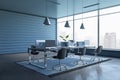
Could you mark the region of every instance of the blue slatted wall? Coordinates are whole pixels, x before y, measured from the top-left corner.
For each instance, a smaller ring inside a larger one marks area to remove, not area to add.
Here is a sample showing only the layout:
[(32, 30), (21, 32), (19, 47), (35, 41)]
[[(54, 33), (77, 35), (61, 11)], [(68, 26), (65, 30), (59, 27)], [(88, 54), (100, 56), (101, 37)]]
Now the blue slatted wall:
[(27, 52), (27, 49), (30, 45), (35, 44), (35, 40), (39, 40), (41, 39), (45, 40), (56, 39), (56, 19), (50, 19), (51, 23), (51, 24), (52, 25), (48, 26), (43, 25), (44, 18), (43, 17), (39, 17), (27, 15), (14, 13), (2, 11), (0, 11), (0, 54), (10, 53), (14, 53)]

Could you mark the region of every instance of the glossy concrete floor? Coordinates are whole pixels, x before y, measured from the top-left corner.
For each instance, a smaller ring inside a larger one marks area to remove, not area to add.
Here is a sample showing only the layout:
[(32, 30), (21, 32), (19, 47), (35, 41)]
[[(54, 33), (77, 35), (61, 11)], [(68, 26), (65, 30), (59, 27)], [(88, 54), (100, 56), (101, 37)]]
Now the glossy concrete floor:
[(29, 69), (23, 67), (15, 63), (15, 62), (20, 61), (27, 60), (28, 58), (28, 54), (26, 53), (22, 53), (20, 54), (14, 54), (0, 55), (0, 80), (120, 80), (120, 59), (116, 58), (112, 58), (112, 60), (105, 62), (103, 62), (103, 63), (91, 66), (77, 70), (66, 73), (61, 74), (53, 77), (49, 77), (42, 75), (39, 73)]

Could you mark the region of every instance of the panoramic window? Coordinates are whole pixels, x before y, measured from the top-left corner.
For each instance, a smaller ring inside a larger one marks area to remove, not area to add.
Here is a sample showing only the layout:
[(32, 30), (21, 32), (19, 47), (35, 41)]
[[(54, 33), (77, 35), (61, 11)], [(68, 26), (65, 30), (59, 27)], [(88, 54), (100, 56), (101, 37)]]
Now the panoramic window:
[[(57, 20), (58, 24), (57, 22), (57, 40), (60, 41), (64, 41), (60, 36), (64, 37), (68, 35), (69, 35), (68, 39), (66, 40), (73, 40), (73, 17), (71, 15), (70, 17), (66, 18), (68, 17), (62, 18)], [(64, 27), (66, 20), (68, 20), (70, 27), (66, 28), (67, 27)]]
[[(61, 41), (63, 40), (58, 36), (62, 35), (63, 36), (68, 35), (70, 36), (69, 39), (70, 40), (74, 38), (75, 41), (84, 41), (85, 43), (85, 45), (91, 46), (95, 46), (95, 48), (98, 44), (98, 40), (101, 46), (102, 44), (103, 46), (103, 48), (106, 49), (120, 49), (120, 33), (119, 29), (120, 25), (120, 6), (115, 6), (117, 7), (112, 7), (100, 10), (100, 14), (99, 19), (100, 19), (99, 28), (100, 26), (99, 30), (100, 34), (99, 35), (99, 41), (98, 38), (98, 20), (97, 11), (88, 12), (83, 14), (83, 21), (85, 29), (80, 29), (80, 26), (82, 22), (82, 17), (81, 17), (82, 15), (80, 14), (74, 15), (74, 26), (73, 23), (73, 16), (58, 19), (57, 30), (57, 38), (60, 42)], [(68, 19), (71, 27), (69, 28), (64, 27), (66, 19)]]
[(119, 30), (120, 24), (119, 20), (120, 22), (120, 6), (116, 6), (118, 7), (114, 7), (106, 9), (101, 10), (101, 14), (104, 14), (100, 16), (100, 44), (104, 46), (103, 47), (107, 49), (107, 48), (112, 49), (120, 49), (120, 31)]
[[(80, 17), (79, 16), (82, 16), (82, 14), (81, 14), (78, 16), (79, 15), (75, 16), (75, 19), (76, 17), (75, 22), (74, 31), (75, 29), (74, 33), (75, 31), (74, 37), (76, 42), (77, 41), (85, 42), (85, 45), (88, 46), (97, 46), (97, 17), (96, 16), (97, 12), (95, 11), (93, 12), (87, 13), (86, 12), (83, 16), (83, 22), (85, 29), (80, 29), (81, 23), (82, 23), (82, 19), (78, 19)], [(79, 17), (78, 18), (77, 17), (77, 16)], [(92, 13), (94, 14), (91, 14)]]

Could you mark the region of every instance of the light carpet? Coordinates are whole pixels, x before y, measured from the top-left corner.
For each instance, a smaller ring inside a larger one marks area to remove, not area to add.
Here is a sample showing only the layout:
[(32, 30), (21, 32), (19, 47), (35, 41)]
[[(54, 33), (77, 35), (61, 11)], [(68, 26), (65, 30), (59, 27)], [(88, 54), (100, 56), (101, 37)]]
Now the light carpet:
[(68, 69), (62, 68), (61, 72), (59, 69), (59, 67), (58, 67), (54, 69), (53, 70), (53, 66), (57, 65), (59, 62), (59, 60), (58, 59), (48, 58), (47, 61), (47, 67), (46, 68), (42, 68), (40, 67), (44, 67), (44, 63), (43, 60), (39, 60), (39, 62), (37, 61), (32, 62), (31, 64), (27, 61), (16, 62), (19, 64), (25, 67), (40, 73), (47, 76), (51, 77), (57, 75), (67, 72), (68, 72), (79, 69), (89, 66), (97, 64), (103, 62), (110, 60), (109, 58), (101, 57), (100, 56), (101, 61), (100, 59), (99, 61), (97, 57), (93, 62), (91, 59), (93, 57), (89, 56), (86, 56), (82, 57), (83, 62), (84, 60), (84, 65), (82, 61), (81, 61), (77, 64), (76, 65), (76, 61), (78, 61), (80, 57), (78, 56), (71, 56), (73, 57), (70, 56), (65, 59), (61, 60), (61, 64), (65, 64), (67, 68)]

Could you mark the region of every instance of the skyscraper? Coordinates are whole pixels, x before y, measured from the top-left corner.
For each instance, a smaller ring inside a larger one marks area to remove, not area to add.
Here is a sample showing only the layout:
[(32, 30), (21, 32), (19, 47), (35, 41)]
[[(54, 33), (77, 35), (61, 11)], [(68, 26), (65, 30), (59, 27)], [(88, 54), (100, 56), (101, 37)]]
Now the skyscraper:
[(104, 48), (116, 48), (116, 33), (112, 32), (113, 33), (106, 33), (104, 37), (104, 46), (103, 44)]

